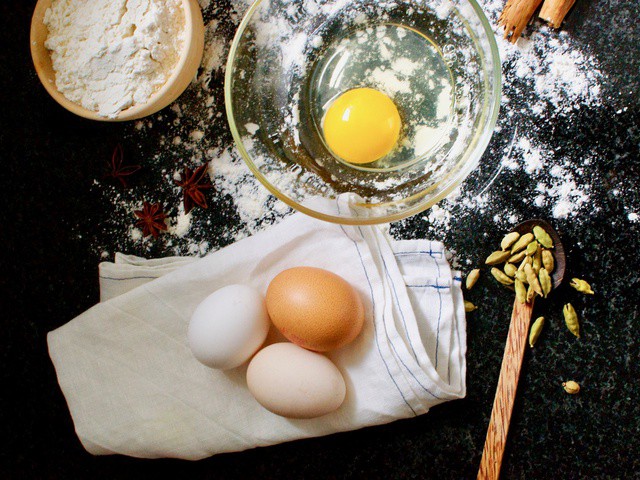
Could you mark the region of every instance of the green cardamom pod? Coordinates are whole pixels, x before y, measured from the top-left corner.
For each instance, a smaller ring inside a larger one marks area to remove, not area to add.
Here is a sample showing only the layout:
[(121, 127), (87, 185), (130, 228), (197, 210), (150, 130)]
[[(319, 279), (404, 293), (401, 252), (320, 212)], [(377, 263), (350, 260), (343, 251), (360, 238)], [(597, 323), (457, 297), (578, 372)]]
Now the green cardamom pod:
[(589, 283), (584, 280), (576, 278), (573, 278), (570, 283), (570, 286), (580, 292), (593, 295), (594, 293)]
[(566, 393), (573, 395), (577, 394), (580, 390), (580, 386), (577, 382), (573, 381), (566, 381), (568, 382), (563, 382), (562, 385)]
[(512, 245), (520, 238), (520, 234), (517, 232), (512, 232), (508, 234), (502, 239), (500, 246), (501, 245), (502, 250), (509, 250)]
[(466, 313), (472, 312), (478, 308), (478, 307), (473, 304), (473, 303), (468, 301), (464, 301), (464, 308)]
[(533, 347), (537, 341), (541, 333), (545, 321), (544, 317), (540, 317), (536, 319), (531, 328), (529, 336), (529, 341), (530, 347)]
[(532, 264), (532, 268), (535, 274), (537, 275), (542, 268), (541, 267), (541, 262), (536, 262), (534, 258), (534, 260)]
[(509, 251), (496, 251), (487, 257), (485, 263), (488, 265), (494, 265), (502, 263), (507, 261), (511, 255)]
[(532, 258), (527, 256), (527, 258), (526, 256), (520, 265), (519, 265), (518, 269), (520, 270), (524, 270), (524, 269), (527, 264), (531, 265), (532, 263)]
[(553, 242), (550, 236), (543, 228), (539, 226), (535, 226), (533, 229), (533, 233), (535, 237), (540, 244), (546, 248), (553, 248)]
[(526, 275), (524, 271), (525, 270), (517, 270), (516, 273), (515, 278), (519, 280), (523, 283), (525, 284), (528, 283), (526, 279)]
[(580, 339), (579, 322), (577, 314), (573, 306), (569, 303), (563, 307), (563, 313), (566, 325), (570, 332)]
[(535, 273), (538, 274), (542, 266), (541, 250), (539, 248), (535, 253), (532, 260), (532, 266)]
[(551, 274), (555, 268), (555, 261), (553, 253), (549, 250), (544, 249), (541, 254), (543, 266), (547, 270), (549, 274)]
[(526, 297), (527, 303), (531, 303), (536, 294), (536, 293), (534, 289), (530, 284), (527, 291), (527, 299)]
[(527, 256), (533, 256), (536, 252), (538, 250), (539, 244), (536, 240), (534, 240), (526, 247), (525, 251)]
[(517, 267), (514, 265), (510, 263), (506, 263), (504, 267), (504, 272), (510, 277), (514, 277), (517, 271)]
[(516, 278), (515, 283), (515, 287), (516, 297), (519, 302), (523, 304), (528, 302), (527, 301), (527, 289), (524, 284), (523, 282)]
[(525, 276), (526, 274), (527, 281), (531, 287), (532, 287), (536, 294), (543, 296), (543, 291), (538, 278), (531, 265), (527, 264), (524, 268)]
[(495, 267), (491, 269), (491, 273), (498, 282), (504, 285), (512, 285), (515, 281), (509, 277), (503, 272), (499, 269)]
[(525, 258), (526, 254), (524, 250), (512, 256), (508, 259), (509, 264), (510, 263), (516, 264), (520, 262)]
[(531, 232), (521, 236), (518, 240), (512, 247), (511, 252), (512, 255), (517, 253), (522, 250), (526, 248), (533, 239), (534, 241), (534, 236)]
[(466, 280), (466, 286), (467, 290), (470, 290), (476, 283), (479, 278), (480, 274), (480, 270), (478, 269), (474, 269), (467, 275)]
[(550, 276), (546, 269), (539, 269), (538, 277), (545, 299), (552, 290), (552, 281)]

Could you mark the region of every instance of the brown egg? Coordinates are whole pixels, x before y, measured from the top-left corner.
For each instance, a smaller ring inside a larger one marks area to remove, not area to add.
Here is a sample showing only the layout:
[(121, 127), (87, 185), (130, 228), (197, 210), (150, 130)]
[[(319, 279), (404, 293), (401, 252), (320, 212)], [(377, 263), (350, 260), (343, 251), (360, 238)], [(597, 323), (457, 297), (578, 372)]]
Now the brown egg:
[(310, 267), (297, 267), (283, 271), (274, 278), (267, 289), (266, 304), (269, 315), (273, 323), (288, 340), (304, 348), (315, 351), (322, 352), (339, 348), (354, 340), (362, 328), (364, 321), (364, 307), (356, 290), (343, 278), (326, 270)]

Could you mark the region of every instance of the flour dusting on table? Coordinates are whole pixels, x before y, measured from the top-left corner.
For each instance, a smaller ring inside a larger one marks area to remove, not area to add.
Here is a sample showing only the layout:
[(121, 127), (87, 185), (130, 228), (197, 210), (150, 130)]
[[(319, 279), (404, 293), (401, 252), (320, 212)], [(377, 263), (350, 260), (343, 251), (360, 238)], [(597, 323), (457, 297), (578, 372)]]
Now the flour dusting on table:
[[(568, 123), (583, 110), (602, 106), (604, 77), (595, 58), (568, 34), (535, 24), (514, 46), (501, 38), (502, 32), (496, 27), (504, 74), (503, 99), (499, 122), (491, 144), (478, 170), (449, 197), (433, 208), (413, 218), (396, 223), (399, 228), (407, 222), (424, 221), (429, 237), (445, 240), (456, 219), (465, 216), (491, 215), (500, 228), (506, 228), (524, 219), (520, 211), (496, 211), (504, 194), (520, 199), (524, 208), (535, 208), (540, 216), (552, 217), (560, 221), (574, 221), (598, 209), (591, 189), (602, 180), (594, 177), (589, 163), (602, 161), (597, 150), (591, 156), (576, 158), (578, 150), (559, 148), (552, 135), (542, 126), (558, 119)], [(144, 161), (159, 172), (156, 188), (147, 190), (158, 200), (162, 200), (171, 216), (169, 232), (161, 237), (164, 253), (200, 255), (260, 230), (291, 213), (290, 208), (272, 196), (251, 173), (234, 147), (230, 133), (215, 137), (211, 132), (227, 132), (223, 92), (224, 65), (233, 34), (250, 2), (242, 0), (232, 1), (233, 10), (226, 9), (208, 0), (200, 0), (207, 28), (204, 60), (197, 79), (187, 92), (172, 107), (151, 118), (137, 122), (126, 141), (134, 147), (140, 138), (154, 137), (157, 153)], [(209, 161), (215, 196), (209, 207), (230, 220), (214, 226), (210, 213), (197, 208), (186, 216), (179, 206), (182, 192), (172, 181), (185, 164), (193, 166)], [(114, 218), (118, 219), (117, 241), (99, 250), (120, 250), (135, 245), (144, 252), (151, 252), (157, 240), (141, 239), (140, 231), (132, 227), (132, 211), (141, 205), (140, 195), (122, 191), (99, 180), (95, 185), (106, 199), (114, 204)], [(481, 3), (494, 27), (503, 4), (502, 0), (488, 0)], [(511, 186), (511, 179), (525, 174), (527, 182)], [(638, 222), (636, 209), (628, 211), (628, 221)]]

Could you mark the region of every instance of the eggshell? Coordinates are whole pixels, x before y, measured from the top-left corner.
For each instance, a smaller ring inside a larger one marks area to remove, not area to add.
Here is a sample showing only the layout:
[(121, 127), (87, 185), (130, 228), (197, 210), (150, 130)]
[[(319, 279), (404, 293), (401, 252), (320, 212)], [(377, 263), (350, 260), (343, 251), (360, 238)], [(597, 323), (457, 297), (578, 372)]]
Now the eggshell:
[(283, 271), (272, 280), (266, 293), (266, 304), (271, 320), (287, 339), (307, 349), (322, 352), (339, 348), (353, 341), (361, 330), (364, 322), (364, 309), (360, 296), (352, 286), (341, 277), (324, 269), (309, 267), (297, 267)]
[(345, 399), (346, 389), (344, 378), (336, 366), (327, 358), (320, 354), (306, 350), (292, 343), (276, 343), (261, 350), (250, 362), (247, 372), (247, 384), (250, 391), (259, 403), (274, 414), (290, 418), (313, 418), (325, 415), (339, 408)]
[(267, 335), (270, 324), (263, 297), (257, 290), (245, 285), (229, 285), (216, 291), (200, 303), (192, 315), (188, 330), (188, 343), (196, 359), (211, 368), (226, 370), (234, 368), (246, 362), (263, 343)]

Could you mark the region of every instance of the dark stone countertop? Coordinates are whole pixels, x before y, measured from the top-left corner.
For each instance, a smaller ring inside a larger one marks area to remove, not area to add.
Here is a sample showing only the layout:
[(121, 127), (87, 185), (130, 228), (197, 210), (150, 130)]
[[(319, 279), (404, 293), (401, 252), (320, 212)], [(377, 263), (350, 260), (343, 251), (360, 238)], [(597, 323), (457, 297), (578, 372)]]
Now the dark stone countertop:
[[(80, 445), (47, 353), (46, 334), (93, 305), (98, 299), (96, 274), (102, 251), (120, 249), (151, 256), (176, 252), (163, 243), (137, 251), (117, 216), (114, 222), (109, 198), (95, 181), (101, 179), (112, 148), (117, 142), (139, 145), (138, 157), (153, 153), (153, 130), (138, 134), (131, 124), (94, 123), (72, 116), (52, 101), (39, 83), (30, 61), (28, 31), (35, 0), (2, 2), (1, 101), (1, 221), (4, 244), (2, 276), (2, 426), (6, 444), (0, 453), (2, 478), (145, 478), (168, 475), (184, 478), (476, 478), (508, 327), (512, 295), (484, 276), (468, 298), (482, 307), (468, 318), (468, 398), (434, 408), (428, 415), (388, 425), (214, 457), (197, 463), (169, 460), (146, 461), (118, 456), (93, 458)], [(640, 351), (638, 334), (640, 224), (628, 215), (640, 209), (638, 178), (640, 171), (640, 29), (637, 23), (640, 7), (636, 0), (582, 0), (569, 15), (563, 30), (597, 58), (603, 77), (602, 101), (566, 116), (553, 116), (537, 127), (538, 135), (547, 135), (555, 151), (563, 151), (571, 162), (590, 171), (590, 201), (573, 218), (553, 220), (569, 250), (570, 274), (591, 279), (597, 295), (586, 299), (565, 286), (543, 308), (548, 321), (538, 347), (526, 353), (503, 469), (503, 478), (640, 478), (640, 408), (637, 400)], [(505, 227), (494, 217), (515, 212), (519, 218), (550, 217), (549, 209), (521, 199), (531, 194), (518, 173), (499, 177), (490, 187), (500, 194), (496, 208), (469, 214), (460, 210), (441, 236), (448, 248), (477, 264), (498, 240)], [(214, 191), (203, 236), (215, 237), (231, 224), (241, 224), (229, 197)], [(403, 238), (432, 236), (439, 233), (420, 215), (394, 225), (391, 232)], [(581, 315), (583, 336), (577, 341), (564, 328), (560, 311), (564, 302), (572, 301)], [(505, 134), (495, 137), (482, 163), (495, 166)], [(559, 385), (566, 379), (575, 379), (584, 387), (578, 396), (567, 396)], [(467, 183), (486, 181), (492, 168), (486, 167), (471, 176)], [(134, 187), (148, 193), (154, 184), (143, 174)], [(221, 138), (231, 140), (223, 119), (216, 124)], [(222, 78), (215, 76), (213, 90), (220, 101)], [(221, 0), (217, 12), (232, 8)], [(522, 186), (519, 194), (509, 187), (514, 182)], [(214, 248), (233, 240), (226, 236)], [(580, 160), (587, 157), (592, 159), (586, 167)], [(232, 33), (236, 16), (226, 31)], [(503, 117), (503, 129), (511, 124)]]

